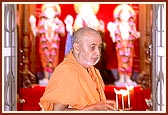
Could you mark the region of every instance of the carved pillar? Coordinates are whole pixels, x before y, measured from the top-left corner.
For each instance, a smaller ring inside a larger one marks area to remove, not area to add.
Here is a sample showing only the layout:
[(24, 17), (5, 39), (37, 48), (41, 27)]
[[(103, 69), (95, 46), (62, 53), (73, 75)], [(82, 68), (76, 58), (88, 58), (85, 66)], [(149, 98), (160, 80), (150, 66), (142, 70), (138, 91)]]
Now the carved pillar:
[(22, 81), (21, 79), (22, 85), (22, 87), (26, 87), (25, 88), (33, 86), (31, 85), (35, 83), (36, 83), (36, 79), (35, 75), (31, 72), (30, 67), (30, 53), (31, 49), (30, 51), (31, 48), (30, 33), (29, 17), (30, 11), (29, 12), (30, 6), (25, 4), (24, 6), (23, 4), (23, 15), (22, 13), (23, 19), (23, 26), (22, 41), (23, 41), (22, 43), (23, 59), (23, 71), (21, 72), (22, 76)]
[(16, 16), (15, 13), (16, 5), (12, 4), (3, 4), (1, 8), (5, 10), (2, 13), (4, 17), (2, 19), (4, 23), (2, 23), (2, 28), (3, 26), (2, 33), (3, 34), (2, 41), (2, 69), (2, 86), (2, 98), (2, 111), (16, 111), (16, 107), (17, 103), (16, 99), (16, 95), (17, 87), (16, 89), (17, 83), (16, 85), (17, 75), (17, 68), (16, 70), (17, 64), (17, 52), (16, 33), (16, 27), (15, 20)]
[(151, 88), (151, 77), (152, 79), (151, 74), (151, 48), (152, 32), (152, 25), (151, 20), (152, 22), (151, 15), (151, 5), (149, 4), (140, 4), (139, 7), (139, 28), (141, 33), (140, 44), (140, 70), (141, 72), (138, 78), (138, 83), (142, 85), (143, 88)]
[(152, 33), (153, 37), (152, 44), (152, 81), (152, 105), (153, 105), (152, 109), (155, 111), (162, 111), (166, 112), (166, 75), (166, 38), (166, 3), (161, 3), (159, 4), (154, 4), (153, 7), (153, 11), (152, 15), (153, 19)]

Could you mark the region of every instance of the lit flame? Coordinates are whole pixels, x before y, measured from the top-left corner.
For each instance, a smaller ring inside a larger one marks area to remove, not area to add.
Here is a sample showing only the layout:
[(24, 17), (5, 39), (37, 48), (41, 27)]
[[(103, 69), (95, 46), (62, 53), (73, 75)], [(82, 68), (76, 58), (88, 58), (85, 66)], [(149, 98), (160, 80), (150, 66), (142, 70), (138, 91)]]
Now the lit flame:
[(126, 88), (127, 90), (131, 90), (135, 87), (133, 85), (129, 85), (129, 87), (126, 83)]
[(118, 94), (122, 94), (124, 96), (128, 95), (129, 91), (128, 93), (128, 90), (123, 89), (117, 90), (114, 88), (115, 93)]

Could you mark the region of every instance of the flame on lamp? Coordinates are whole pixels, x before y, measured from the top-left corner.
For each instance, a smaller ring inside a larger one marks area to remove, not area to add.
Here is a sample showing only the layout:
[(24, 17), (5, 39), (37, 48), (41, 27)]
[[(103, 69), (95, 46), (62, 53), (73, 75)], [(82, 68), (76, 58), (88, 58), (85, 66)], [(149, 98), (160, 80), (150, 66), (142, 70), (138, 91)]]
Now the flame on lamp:
[(132, 85), (127, 85), (126, 83), (126, 88), (127, 90), (131, 90), (135, 87)]

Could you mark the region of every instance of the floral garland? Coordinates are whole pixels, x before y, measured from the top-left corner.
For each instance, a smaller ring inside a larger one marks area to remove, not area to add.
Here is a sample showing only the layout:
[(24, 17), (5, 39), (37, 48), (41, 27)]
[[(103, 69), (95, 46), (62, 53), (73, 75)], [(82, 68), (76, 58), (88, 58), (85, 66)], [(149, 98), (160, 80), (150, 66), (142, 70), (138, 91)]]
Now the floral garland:
[(130, 51), (134, 48), (133, 41), (135, 39), (133, 35), (134, 33), (134, 29), (133, 29), (135, 25), (133, 24), (135, 23), (129, 22), (128, 23), (128, 24), (130, 28), (129, 32), (128, 30), (129, 36), (127, 40), (124, 40), (126, 43), (127, 44), (126, 48), (124, 44), (123, 46), (123, 41), (122, 37), (121, 36), (121, 32), (119, 28), (119, 23), (117, 22), (115, 23), (117, 28), (115, 32), (115, 36), (116, 48), (117, 51), (119, 56), (121, 56), (121, 60), (123, 64), (123, 66), (121, 67), (119, 67), (119, 71), (124, 72), (132, 72), (132, 67), (131, 67), (127, 64), (130, 63), (131, 60), (130, 59), (132, 54), (131, 54), (132, 52)]
[[(49, 25), (51, 26), (47, 28), (45, 27), (47, 27), (45, 21), (46, 20), (42, 20), (39, 25), (41, 25), (40, 32), (41, 36), (40, 37), (40, 51), (42, 62), (43, 67), (45, 71), (49, 72), (53, 72), (54, 67), (55, 69), (54, 65), (56, 65), (54, 61), (56, 60), (54, 59), (58, 57), (56, 56), (60, 54), (57, 54), (56, 50), (59, 50), (59, 44), (60, 38), (57, 33), (58, 29), (57, 31), (57, 28), (54, 27), (54, 30), (53, 27), (54, 26), (57, 26), (55, 21), (59, 21), (57, 20), (52, 20), (54, 21), (50, 23), (53, 23)], [(51, 30), (51, 33), (50, 34), (52, 35), (48, 36), (47, 31), (50, 27)]]

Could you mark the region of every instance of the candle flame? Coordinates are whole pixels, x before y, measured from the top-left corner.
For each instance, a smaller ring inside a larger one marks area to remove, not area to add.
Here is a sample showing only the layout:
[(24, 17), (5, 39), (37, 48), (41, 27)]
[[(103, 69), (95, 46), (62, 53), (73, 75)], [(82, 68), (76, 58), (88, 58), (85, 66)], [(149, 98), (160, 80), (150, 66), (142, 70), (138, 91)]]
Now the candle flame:
[(131, 90), (135, 87), (133, 85), (129, 85), (129, 87), (127, 83), (126, 85), (126, 89), (129, 90)]
[(114, 92), (117, 94), (122, 94), (124, 96), (128, 95), (129, 91), (128, 93), (128, 90), (123, 89), (117, 90), (114, 88)]

